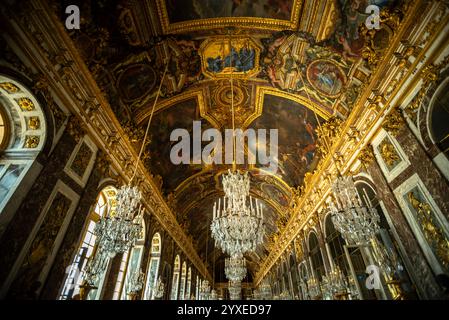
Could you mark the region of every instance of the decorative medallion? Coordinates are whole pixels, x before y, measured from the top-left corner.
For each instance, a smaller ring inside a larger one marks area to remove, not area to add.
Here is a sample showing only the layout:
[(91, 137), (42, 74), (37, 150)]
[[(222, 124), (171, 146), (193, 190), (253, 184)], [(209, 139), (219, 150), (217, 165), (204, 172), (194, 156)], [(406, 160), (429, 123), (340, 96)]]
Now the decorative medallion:
[(345, 74), (341, 68), (336, 64), (330, 60), (320, 59), (321, 60), (316, 60), (309, 64), (307, 71), (307, 78), (309, 82), (313, 87), (315, 89), (325, 96), (333, 98), (337, 97), (340, 93), (345, 84), (347, 79)]
[(200, 53), (202, 61), (202, 70), (205, 75), (214, 78), (229, 78), (231, 74), (236, 78), (248, 78), (257, 75), (260, 70), (259, 64), (260, 48), (250, 37), (218, 37), (204, 41), (200, 47)]
[(36, 130), (40, 128), (40, 122), (39, 117), (32, 117), (28, 118), (28, 128), (32, 130)]
[(38, 136), (27, 136), (25, 142), (24, 147), (27, 148), (37, 148), (38, 146), (40, 141), (40, 137)]
[(33, 102), (28, 98), (21, 98), (17, 100), (17, 102), (18, 104), (21, 109), (21, 110), (26, 111), (31, 111), (35, 110), (35, 107)]
[(10, 94), (16, 93), (20, 91), (20, 90), (17, 86), (10, 82), (2, 82), (4, 83), (0, 83), (0, 88), (1, 88), (6, 91)]

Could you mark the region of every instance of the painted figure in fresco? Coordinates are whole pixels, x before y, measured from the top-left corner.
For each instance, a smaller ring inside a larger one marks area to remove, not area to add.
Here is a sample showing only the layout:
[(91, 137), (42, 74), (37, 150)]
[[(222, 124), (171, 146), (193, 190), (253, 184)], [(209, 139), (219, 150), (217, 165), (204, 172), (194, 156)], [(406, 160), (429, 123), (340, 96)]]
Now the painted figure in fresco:
[(291, 11), (294, 0), (183, 0), (183, 10), (176, 10), (177, 5), (179, 9), (179, 1), (175, 0), (167, 0), (167, 7), (171, 22), (178, 22), (199, 19), (203, 19), (225, 17), (251, 17), (266, 18), (286, 20), (290, 20)]
[(363, 39), (359, 36), (358, 28), (364, 23), (369, 15), (365, 13), (367, 6), (372, 5), (376, 5), (381, 8), (392, 2), (392, 0), (338, 0), (340, 15), (334, 35), (330, 42), (333, 43), (336, 48), (341, 51), (345, 59), (352, 58), (356, 58), (360, 57), (362, 46), (363, 48), (364, 43)]
[(309, 68), (308, 76), (313, 85), (321, 91), (326, 94), (332, 96), (339, 94), (344, 83), (344, 79), (341, 73), (336, 66), (331, 63), (325, 62), (320, 62), (312, 64)]
[(233, 67), (235, 72), (245, 72), (249, 71), (253, 69), (255, 65), (255, 50), (252, 48), (243, 47), (238, 51), (233, 47), (231, 47), (231, 52), (223, 59), (219, 56), (215, 58), (207, 58), (208, 70), (212, 72), (217, 73), (222, 72), (224, 68)]

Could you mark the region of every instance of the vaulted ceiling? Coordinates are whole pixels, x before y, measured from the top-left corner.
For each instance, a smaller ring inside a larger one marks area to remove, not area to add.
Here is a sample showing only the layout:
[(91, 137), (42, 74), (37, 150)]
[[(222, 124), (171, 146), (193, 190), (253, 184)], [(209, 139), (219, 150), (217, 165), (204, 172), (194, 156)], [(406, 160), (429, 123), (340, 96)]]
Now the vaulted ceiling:
[[(308, 0), (182, 0), (102, 0), (80, 2), (82, 22), (81, 30), (71, 31), (70, 35), (136, 150), (140, 148), (148, 118), (167, 62), (168, 67), (150, 129), (150, 141), (145, 147), (144, 160), (148, 170), (158, 179), (162, 191), (185, 231), (192, 239), (201, 257), (208, 262), (211, 271), (215, 267), (216, 278), (223, 280), (223, 255), (219, 249), (215, 249), (209, 230), (213, 202), (222, 195), (221, 176), (230, 166), (201, 164), (173, 165), (170, 160), (171, 141), (170, 134), (174, 129), (183, 128), (191, 132), (193, 120), (201, 121), (202, 130), (209, 128), (225, 129), (231, 127), (230, 88), (230, 74), (232, 70), (237, 128), (279, 129), (279, 168), (275, 174), (267, 173), (263, 165), (246, 165), (240, 168), (250, 171), (251, 180), (251, 194), (263, 202), (266, 227), (266, 242), (247, 257), (251, 274), (256, 272), (260, 263), (267, 255), (276, 236), (288, 220), (292, 204), (292, 196), (303, 186), (305, 174), (314, 170), (320, 155), (318, 150), (317, 125), (334, 116), (345, 120), (358, 96), (368, 72), (361, 62), (366, 39), (360, 29), (366, 19), (365, 8), (374, 3), (380, 6), (392, 5), (392, 1)], [(54, 6), (56, 11), (62, 16), (64, 7), (77, 1), (69, 0)], [(235, 49), (233, 67), (226, 66), (226, 57), (231, 54), (230, 45)], [(380, 50), (388, 41), (388, 33), (374, 43)]]

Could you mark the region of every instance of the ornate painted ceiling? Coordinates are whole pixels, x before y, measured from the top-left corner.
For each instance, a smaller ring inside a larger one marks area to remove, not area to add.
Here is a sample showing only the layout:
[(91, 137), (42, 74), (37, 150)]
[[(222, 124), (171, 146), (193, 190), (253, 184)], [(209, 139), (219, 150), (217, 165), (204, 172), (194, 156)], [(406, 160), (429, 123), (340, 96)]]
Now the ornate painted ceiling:
[[(222, 195), (221, 176), (229, 166), (199, 164), (175, 165), (170, 162), (170, 134), (174, 128), (183, 128), (192, 131), (192, 121), (201, 121), (201, 129), (214, 128), (221, 130), (231, 127), (231, 100), (230, 73), (233, 78), (237, 128), (279, 129), (279, 168), (275, 174), (268, 174), (262, 165), (244, 165), (251, 175), (251, 194), (261, 200), (265, 208), (266, 242), (248, 257), (252, 277), (269, 253), (270, 247), (288, 221), (293, 205), (292, 196), (300, 192), (307, 174), (315, 169), (320, 158), (320, 145), (316, 131), (318, 124), (336, 118), (345, 119), (349, 114), (369, 74), (362, 58), (367, 58), (366, 41), (372, 41), (370, 48), (380, 51), (387, 46), (390, 35), (387, 28), (374, 39), (369, 39), (362, 29), (367, 16), (364, 12), (367, 5), (392, 6), (394, 1), (378, 0), (314, 0), (238, 0), (102, 0), (96, 1), (81, 1), (82, 27), (70, 35), (133, 145), (138, 151), (166, 63), (168, 68), (150, 130), (150, 142), (145, 146), (144, 161), (149, 171), (156, 177), (162, 192), (184, 230), (191, 238), (203, 260), (207, 260), (211, 270), (215, 265), (217, 278), (222, 277), (224, 256), (220, 250), (215, 250), (209, 227), (212, 214), (211, 208), (218, 196)], [(54, 9), (62, 14), (64, 8), (75, 1), (63, 1)], [(234, 63), (229, 65), (231, 55)]]

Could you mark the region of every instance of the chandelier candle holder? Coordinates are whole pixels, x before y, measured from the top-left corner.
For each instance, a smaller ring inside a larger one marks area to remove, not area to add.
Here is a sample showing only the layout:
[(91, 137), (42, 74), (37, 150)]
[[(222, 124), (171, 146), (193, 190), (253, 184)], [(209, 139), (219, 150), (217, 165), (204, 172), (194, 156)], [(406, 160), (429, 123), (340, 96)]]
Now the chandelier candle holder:
[(209, 283), (209, 282), (206, 278), (201, 284), (200, 288), (200, 292), (201, 300), (209, 300), (210, 296), (210, 293), (211, 289)]
[(321, 298), (322, 294), (320, 284), (318, 280), (314, 277), (311, 278), (307, 280), (308, 293), (312, 300), (318, 300)]
[(369, 243), (379, 230), (379, 224), (380, 218), (376, 210), (372, 205), (370, 200), (366, 193), (363, 195), (365, 202), (368, 206), (363, 203), (358, 193), (353, 180), (352, 176), (341, 176), (336, 179), (332, 186), (332, 190), (334, 195), (334, 200), (329, 200), (329, 208), (331, 212), (331, 218), (337, 230), (341, 233), (343, 238), (351, 245), (357, 245)]
[(241, 298), (241, 292), (242, 290), (241, 281), (229, 281), (229, 289), (230, 299), (233, 300), (240, 300)]
[(155, 288), (156, 288), (154, 295), (155, 299), (155, 300), (159, 300), (163, 297), (165, 289), (165, 285), (163, 281), (161, 280), (161, 276), (159, 276), (157, 280)]
[(227, 279), (231, 281), (242, 281), (246, 275), (247, 271), (245, 258), (242, 256), (232, 256), (234, 257), (226, 258), (225, 261), (225, 274)]
[(258, 245), (263, 243), (264, 230), (263, 217), (263, 211), (261, 203), (249, 196), (250, 180), (247, 171), (244, 175), (237, 171), (232, 172), (228, 169), (228, 174), (223, 176), (222, 182), (225, 195), (222, 202), (221, 198), (214, 204), (213, 211), (213, 219), (211, 225), (212, 236), (214, 237), (216, 246), (220, 248), (232, 257), (247, 252), (251, 252), (255, 251)]
[(127, 292), (130, 301), (131, 300), (136, 300), (138, 292), (143, 288), (144, 279), (145, 275), (142, 271), (141, 269), (138, 271), (134, 272), (134, 273), (131, 277), (128, 285), (129, 285)]

